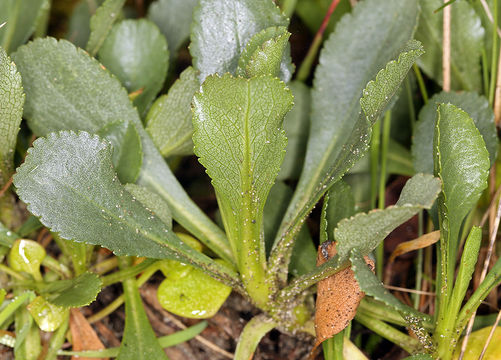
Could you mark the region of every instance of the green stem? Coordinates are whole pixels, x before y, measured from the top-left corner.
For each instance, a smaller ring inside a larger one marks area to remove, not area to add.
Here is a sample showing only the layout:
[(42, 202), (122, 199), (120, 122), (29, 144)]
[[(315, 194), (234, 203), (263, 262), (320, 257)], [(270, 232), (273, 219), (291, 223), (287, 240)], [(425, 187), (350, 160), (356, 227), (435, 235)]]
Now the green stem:
[[(416, 267), (415, 290), (420, 291), (422, 287), (423, 269), (423, 249), (419, 249), (417, 254)], [(423, 236), (423, 211), (420, 211), (418, 215), (418, 237)], [(415, 309), (418, 310), (421, 297), (419, 293), (415, 293), (413, 304)]]
[(410, 121), (411, 129), (414, 130), (416, 121), (416, 113), (414, 104), (414, 100), (411, 86), (409, 76), (407, 76), (405, 80), (405, 86), (408, 103), (409, 111), (409, 117)]
[(391, 326), (383, 322), (368, 315), (361, 311), (356, 313), (355, 319), (370, 330), (395, 344), (411, 354), (421, 350), (421, 347), (418, 340), (411, 337), (405, 334)]
[(63, 322), (53, 335), (50, 340), (48, 351), (46, 355), (45, 360), (57, 360), (58, 352), (64, 342), (69, 325), (69, 312), (67, 312), (63, 321)]
[[(388, 149), (390, 137), (391, 121), (391, 111), (387, 111), (383, 119), (383, 127), (381, 148), (380, 169), (379, 175), (378, 208), (383, 210), (385, 206), (385, 195), (386, 175)], [(383, 277), (384, 253), (384, 241), (382, 241), (376, 249), (376, 274), (381, 281)]]
[(482, 74), (484, 89), (483, 89), (485, 97), (486, 96), (487, 96), (489, 92), (489, 81), (488, 62), (485, 47), (482, 47), (481, 53), (482, 69)]
[(271, 319), (267, 317), (263, 314), (261, 314), (252, 318), (246, 325), (243, 331), (240, 336), (235, 353), (234, 359), (251, 359), (254, 352), (258, 344), (264, 335), (271, 330), (277, 326), (278, 324)]
[(418, 84), (424, 103), (427, 104), (429, 99), (425, 84), (420, 70), (417, 64), (413, 64), (413, 68)]
[(21, 274), (13, 270), (9, 267), (3, 264), (0, 264), (0, 271), (4, 272), (14, 278), (21, 281), (27, 280), (28, 279)]
[(144, 271), (151, 266), (154, 266), (157, 270), (159, 265), (155, 264), (159, 261), (155, 259), (146, 259), (138, 264), (134, 266), (125, 268), (106, 276), (102, 277), (102, 283), (103, 281), (102, 287), (108, 286), (114, 283), (120, 282), (131, 277), (135, 276)]
[(489, 103), (491, 107), (493, 106), (496, 80), (497, 70), (497, 58), (498, 52), (497, 48), (498, 44), (497, 38), (498, 38), (497, 34), (498, 22), (498, 0), (493, 0), (493, 16), (492, 39), (492, 43), (491, 66), (491, 75), (489, 85)]
[(297, 73), (296, 80), (303, 82), (307, 80), (310, 74), (313, 63), (318, 53), (321, 43), (322, 43), (323, 35), (330, 20), (332, 14), (336, 8), (340, 1), (341, 0), (332, 0), (332, 1), (326, 14), (319, 29), (316, 34), (312, 43)]
[(377, 203), (378, 185), (378, 175), (380, 154), (381, 138), (381, 121), (377, 121), (373, 127), (371, 139), (370, 152), (370, 168), (371, 180), (370, 203), (370, 208), (372, 209), (376, 208)]

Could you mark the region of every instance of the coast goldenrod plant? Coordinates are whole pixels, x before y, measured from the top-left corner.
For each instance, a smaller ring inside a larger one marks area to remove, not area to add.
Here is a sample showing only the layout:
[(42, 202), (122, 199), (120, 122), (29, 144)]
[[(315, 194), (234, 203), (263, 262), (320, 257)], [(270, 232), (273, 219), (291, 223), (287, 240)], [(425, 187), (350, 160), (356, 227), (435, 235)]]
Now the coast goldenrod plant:
[[(55, 359), (66, 356), (127, 359), (168, 359), (163, 349), (196, 337), (207, 325), (206, 320), (174, 334), (158, 338), (145, 310), (139, 290), (154, 274), (161, 279), (155, 293), (161, 307), (174, 315), (203, 320), (215, 315), (233, 290), (258, 310), (245, 326), (233, 351), (234, 359), (251, 359), (262, 337), (274, 329), (303, 340), (317, 337), (310, 356), (318, 356), (320, 346), (326, 359), (366, 359), (384, 339), (414, 359), (450, 359), (462, 356), (460, 348), (477, 350), (479, 340), (472, 331), (474, 312), (501, 281), (501, 261), (494, 262), (475, 285), (471, 284), (483, 239), (489, 239), (488, 266), (500, 216), (490, 205), (491, 227), (479, 220), (489, 203), (495, 204), (499, 176), (496, 170), (498, 142), (493, 108), (501, 99), (495, 90), (498, 52), (498, 0), (478, 2), (459, 0), (444, 4), (439, 0), (282, 1), (262, 0), (161, 0), (142, 2), (115, 0), (76, 2), (65, 36), (51, 32), (51, 22), (61, 0), (1, 1), (0, 5), (0, 343), (11, 348), (16, 359)], [(125, 303), (125, 322), (120, 347), (85, 348), (77, 344), (79, 329), (110, 314)], [(181, 161), (190, 156), (197, 158), (210, 180), (216, 211), (204, 212), (176, 175)], [(396, 255), (418, 249), (410, 286), (415, 288), (413, 298), (395, 297), (381, 282)], [(391, 232), (417, 214), (420, 221), (417, 240), (405, 243), (388, 260), (383, 241)], [(121, 282), (124, 294), (86, 319), (78, 309), (91, 305), (104, 288)], [(307, 54), (296, 55), (295, 29), (309, 29), (317, 32)], [(397, 176), (405, 182), (395, 204), (386, 207), (386, 184)], [(427, 307), (422, 305), (423, 294), (433, 295)], [(369, 340), (356, 335), (366, 332)]]

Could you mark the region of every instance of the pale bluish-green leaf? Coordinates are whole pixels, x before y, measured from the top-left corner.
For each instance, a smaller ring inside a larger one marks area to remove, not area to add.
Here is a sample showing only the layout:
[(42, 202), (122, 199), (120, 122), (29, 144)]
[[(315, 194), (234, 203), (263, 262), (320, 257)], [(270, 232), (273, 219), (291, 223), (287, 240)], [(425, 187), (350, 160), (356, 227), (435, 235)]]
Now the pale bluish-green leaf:
[(0, 24), (4, 24), (0, 29), (0, 45), (8, 54), (15, 50), (29, 39), (35, 29), (36, 21), (38, 15), (43, 5), (45, 0), (2, 0), (0, 3)]
[(7, 182), (14, 169), (13, 161), (14, 159), (14, 151), (20, 124), (22, 119), (24, 99), (25, 99), (20, 75), (17, 70), (15, 65), (0, 46), (0, 140), (0, 188)]
[(99, 51), (98, 56), (103, 65), (110, 71), (117, 76), (130, 93), (140, 91), (139, 95), (134, 100), (134, 104), (142, 115), (162, 88), (167, 72), (169, 55), (165, 38), (154, 23), (144, 19), (138, 20), (124, 20), (114, 25)]
[[(348, 114), (344, 113), (347, 117), (336, 119), (328, 115), (329, 119), (325, 118), (325, 114), (343, 114), (341, 110), (337, 111), (327, 104), (325, 93), (331, 93), (321, 86), (324, 91), (316, 90), (317, 97), (324, 100), (323, 106), (317, 100), (316, 105), (324, 109), (325, 113), (312, 117), (312, 123), (304, 167), (293, 198), (284, 217), (281, 227), (275, 242), (271, 261), (272, 265), (271, 272), (276, 274), (281, 263), (288, 260), (294, 235), (300, 228), (304, 219), (330, 186), (340, 179), (367, 150), (370, 138), (371, 127), (389, 103), (392, 97), (398, 90), (408, 71), (416, 59), (423, 51), (419, 43), (415, 41), (409, 41), (397, 61), (390, 61), (385, 68), (378, 73), (375, 81), (370, 81), (363, 92), (363, 97), (359, 100), (364, 113)], [(331, 128), (325, 127), (329, 120), (334, 129), (336, 122), (340, 126), (339, 130), (342, 136), (331, 134), (332, 138), (322, 138), (326, 133), (330, 134)], [(336, 31), (333, 35), (333, 40), (340, 34)], [(315, 110), (315, 97), (312, 93), (313, 99), (313, 107)], [(368, 15), (362, 12), (357, 16)], [(368, 4), (372, 1), (368, 1), (361, 4)], [(323, 142), (324, 146), (316, 146)], [(334, 160), (328, 157), (334, 155)], [(331, 76), (326, 72), (325, 77)], [(285, 274), (281, 273), (283, 280)], [(332, 98), (327, 102), (332, 103)], [(350, 27), (354, 24), (348, 23)], [(353, 120), (358, 116), (358, 120)], [(319, 132), (323, 134), (319, 137)]]
[(438, 208), (440, 220), (442, 251), (442, 260), (448, 267), (448, 273), (443, 275), (445, 281), (452, 278), (454, 274), (456, 256), (458, 249), (460, 231), (463, 220), (475, 205), (486, 187), (490, 166), (489, 155), (482, 137), (470, 116), (462, 110), (451, 104), (442, 104), (438, 107), (433, 148), (434, 158), (434, 172), (442, 180), (442, 192), (438, 202)]
[(92, 56), (96, 55), (109, 33), (114, 23), (117, 19), (126, 0), (105, 0), (104, 2), (96, 11), (92, 16), (90, 20), (90, 30), (91, 30), (88, 42), (87, 41), (86, 49)]
[[(482, 80), (480, 64), (481, 51), (484, 37), (484, 29), (481, 24), (481, 20), (468, 1), (456, 1), (451, 7), (451, 87), (455, 90), (475, 90), (480, 91), (482, 87)], [(424, 73), (442, 85), (442, 45), (443, 13), (434, 11), (444, 3), (440, 0), (419, 0), (421, 11), (419, 26), (416, 32), (416, 38), (423, 43), (426, 53), (418, 62)]]
[(134, 278), (129, 278), (123, 282), (125, 301), (125, 324), (123, 337), (117, 358), (117, 360), (166, 360), (168, 359), (158, 341), (146, 314), (143, 304), (141, 300), (136, 282)]
[(193, 12), (194, 8), (198, 4), (198, 0), (157, 0), (152, 3), (148, 9), (147, 17), (157, 25), (166, 39), (171, 57), (175, 57), (176, 54), (180, 46), (189, 38)]
[(334, 236), (337, 242), (337, 247), (339, 258), (343, 261), (347, 260), (351, 249), (355, 248), (364, 255), (369, 254), (392, 231), (398, 226), (409, 219), (422, 209), (429, 209), (433, 204), (435, 199), (440, 191), (440, 181), (429, 174), (417, 174), (409, 180), (404, 187), (398, 201), (395, 205), (382, 210), (377, 209), (367, 213), (360, 213), (348, 219), (343, 220), (339, 222), (334, 232)]
[(93, 58), (67, 41), (47, 38), (36, 40), (20, 48), (13, 57), (23, 78), (23, 84), (26, 94), (25, 116), (31, 129), (39, 136), (55, 131), (64, 130), (83, 130), (93, 134), (109, 123), (119, 120), (129, 121), (134, 124), (141, 139), (144, 158), (138, 182), (156, 192), (166, 200), (172, 210), (174, 218), (184, 227), (220, 256), (232, 262), (231, 252), (224, 234), (191, 200), (165, 163), (148, 135), (143, 128), (137, 112), (132, 106), (127, 93), (116, 78), (112, 76)]
[(146, 188), (142, 186), (134, 184), (126, 184), (125, 188), (136, 200), (140, 201), (143, 205), (149, 209), (157, 216), (166, 224), (171, 228), (172, 226), (172, 215), (170, 210), (166, 202), (157, 194), (152, 192)]
[(431, 321), (431, 319), (428, 315), (421, 313), (409, 306), (404, 304), (389, 292), (367, 265), (362, 254), (357, 249), (353, 249), (350, 255), (350, 259), (355, 277), (362, 291), (367, 295), (372, 297), (377, 300), (382, 302), (400, 312), (404, 318), (411, 317), (416, 319), (427, 320)]
[(79, 307), (86, 306), (95, 300), (101, 289), (102, 282), (98, 275), (88, 272), (86, 272), (72, 279), (53, 281), (42, 288), (41, 293), (45, 299), (58, 306), (69, 307)]
[[(266, 75), (279, 76), (280, 68), (284, 54), (287, 48), (288, 41), (290, 34), (285, 27), (270, 27), (254, 35), (248, 42), (239, 59), (236, 74), (242, 76), (250, 78), (255, 76)], [(288, 55), (290, 64), (290, 54), (286, 54)], [(292, 73), (292, 69), (288, 70)]]
[(230, 278), (235, 275), (229, 270), (218, 266), (209, 258), (186, 245), (155, 215), (125, 190), (118, 180), (112, 165), (111, 146), (100, 138), (86, 133), (61, 132), (49, 134), (47, 138), (39, 138), (30, 150), (25, 162), (18, 170), (14, 180), (18, 195), (27, 204), (30, 211), (39, 218), (44, 225), (66, 239), (104, 246), (119, 255), (131, 255), (155, 258), (169, 258), (193, 264), (211, 272), (210, 268), (219, 269)]
[(166, 277), (162, 282), (158, 288), (157, 293), (158, 300), (162, 307), (171, 313), (184, 317), (201, 319), (205, 318), (209, 318), (215, 315), (231, 293), (231, 288), (221, 283), (210, 277), (202, 271), (191, 266), (178, 262), (170, 261), (168, 271), (164, 273)]
[(193, 153), (192, 133), (193, 133), (191, 102), (195, 93), (200, 87), (197, 72), (191, 67), (189, 67), (181, 73), (180, 77), (171, 87), (167, 95), (163, 95), (157, 99), (150, 109), (146, 118), (146, 129), (162, 155), (166, 157), (173, 155), (189, 155)]
[(122, 183), (133, 183), (137, 178), (141, 168), (143, 157), (141, 143), (141, 141), (134, 125), (128, 121), (117, 121), (107, 124), (97, 132), (99, 136), (109, 141), (113, 147), (113, 153), (112, 158), (113, 164), (117, 172), (118, 177)]
[(282, 180), (291, 178), (296, 179), (299, 175), (303, 165), (310, 123), (311, 100), (310, 89), (301, 82), (294, 81), (288, 84), (288, 85), (294, 97), (294, 105), (292, 109), (285, 117), (283, 125), (288, 141), (285, 157), (278, 175), (277, 179)]
[(419, 118), (414, 131), (412, 149), (413, 160), (415, 169), (418, 172), (433, 173), (433, 136), (435, 128), (437, 113), (437, 108), (439, 103), (450, 103), (466, 112), (470, 115), (483, 138), (489, 153), (490, 163), (493, 164), (496, 158), (498, 149), (498, 140), (494, 120), (494, 113), (486, 98), (473, 92), (441, 92), (433, 96), (427, 104), (423, 106), (419, 114)]
[[(200, 0), (199, 6), (195, 8), (193, 18), (194, 22), (191, 29), (191, 41), (190, 50), (195, 68), (200, 71), (200, 79), (202, 83), (208, 75), (217, 73), (221, 75), (227, 72), (235, 73), (240, 55), (251, 38), (260, 31), (273, 26), (288, 26), (288, 20), (283, 15), (278, 7), (270, 0)], [(280, 77), (286, 82), (290, 79), (291, 73), (287, 71), (287, 64), (283, 64), (281, 68), (283, 76)], [(284, 63), (291, 60), (284, 58)]]
[[(280, 80), (267, 76), (248, 79), (235, 78), (227, 74), (222, 77), (216, 76), (209, 76), (193, 99), (194, 116), (193, 120), (195, 152), (201, 163), (205, 166), (215, 188), (224, 224), (234, 253), (239, 255), (239, 268), (243, 273), (248, 272), (252, 273), (258, 268), (264, 271), (264, 240), (262, 234), (263, 209), (270, 189), (279, 171), (285, 152), (287, 141), (282, 126), (283, 119), (291, 107), (293, 98), (291, 93)], [(250, 275), (246, 274), (243, 281), (250, 280)]]

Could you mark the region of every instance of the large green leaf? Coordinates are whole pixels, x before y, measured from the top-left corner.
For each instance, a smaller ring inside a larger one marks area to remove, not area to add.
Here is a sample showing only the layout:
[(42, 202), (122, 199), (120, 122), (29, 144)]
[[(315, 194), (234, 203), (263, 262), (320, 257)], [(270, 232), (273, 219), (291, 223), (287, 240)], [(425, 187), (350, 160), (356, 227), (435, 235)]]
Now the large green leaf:
[[(447, 284), (447, 279), (453, 279), (459, 240), (460, 231), (463, 220), (475, 205), (487, 185), (487, 180), (490, 168), (489, 155), (482, 137), (470, 116), (465, 112), (451, 104), (441, 104), (438, 108), (433, 148), (434, 158), (434, 172), (442, 181), (442, 192), (439, 198), (438, 207), (441, 235), (441, 261), (444, 266), (448, 266), (447, 273), (442, 268), (442, 281)], [(451, 287), (447, 285), (448, 293), (452, 291)]]
[(283, 119), (292, 106), (292, 95), (283, 82), (268, 76), (245, 79), (227, 74), (222, 77), (216, 76), (209, 76), (193, 99), (194, 115), (193, 119), (195, 152), (201, 163), (205, 166), (215, 188), (225, 227), (233, 250), (239, 257), (239, 267), (245, 282), (259, 279), (259, 272), (264, 272), (265, 249), (262, 231), (263, 210), (269, 191), (278, 173), (284, 155), (287, 142), (282, 126)]
[(164, 36), (166, 37), (169, 50), (171, 57), (175, 57), (178, 49), (189, 37), (190, 33), (190, 28), (192, 21), (193, 10), (198, 3), (198, 0), (157, 0), (152, 3), (148, 9), (147, 17), (157, 25)]
[(217, 265), (209, 258), (186, 245), (154, 214), (132, 196), (119, 182), (112, 165), (110, 145), (99, 138), (86, 133), (61, 132), (49, 134), (47, 138), (39, 138), (30, 150), (25, 162), (18, 170), (14, 180), (18, 195), (28, 205), (28, 209), (35, 215), (39, 217), (44, 225), (65, 239), (105, 246), (119, 255), (147, 256), (153, 258), (167, 258), (183, 261), (201, 267), (210, 272), (210, 268), (217, 268), (231, 277), (235, 276), (232, 271)]
[(103, 65), (116, 75), (129, 92), (141, 91), (139, 95), (133, 100), (141, 115), (146, 110), (162, 88), (167, 72), (169, 57), (166, 40), (154, 23), (144, 19), (139, 20), (126, 20), (114, 25), (99, 51), (98, 56)]
[(123, 282), (125, 301), (125, 323), (124, 332), (121, 345), (118, 353), (117, 360), (166, 360), (168, 359), (158, 341), (146, 314), (143, 304), (141, 300), (136, 282), (134, 278), (129, 278)]
[[(451, 7), (451, 88), (457, 90), (475, 90), (480, 91), (482, 87), (482, 81), (480, 65), (480, 59), (484, 36), (484, 30), (481, 24), (481, 20), (472, 7), (467, 1), (456, 1)], [(418, 28), (416, 32), (416, 39), (422, 41), (426, 53), (418, 62), (425, 73), (442, 85), (442, 45), (443, 13), (434, 11), (444, 3), (440, 0), (419, 0), (421, 12)]]
[(350, 251), (355, 248), (364, 255), (369, 254), (392, 231), (398, 226), (414, 216), (419, 210), (431, 208), (435, 199), (440, 191), (440, 181), (429, 174), (417, 174), (406, 183), (396, 204), (383, 210), (374, 210), (368, 213), (360, 213), (351, 218), (340, 221), (334, 232), (334, 236), (337, 242), (337, 248), (340, 261), (344, 261), (348, 259)]
[(0, 46), (0, 85), (0, 123), (0, 188), (7, 182), (13, 170), (14, 151), (20, 124), (22, 119), (23, 107), (25, 97), (21, 81), (21, 77), (15, 65)]
[(95, 300), (98, 294), (101, 290), (102, 282), (100, 278), (95, 273), (86, 272), (72, 279), (53, 281), (41, 288), (40, 292), (43, 297), (54, 305), (66, 307), (79, 307), (86, 306)]
[[(208, 75), (217, 73), (221, 75), (227, 72), (235, 73), (240, 55), (251, 38), (260, 31), (273, 26), (288, 26), (288, 20), (283, 15), (278, 7), (270, 0), (200, 0), (200, 4), (194, 11), (194, 21), (191, 31), (191, 41), (190, 50), (195, 68), (200, 71), (200, 79), (202, 83)], [(284, 57), (281, 67), (281, 78), (287, 82), (291, 76), (289, 58)]]
[(67, 32), (65, 38), (70, 41), (78, 47), (84, 48), (88, 41), (90, 34), (90, 20), (92, 15), (96, 10), (96, 9), (102, 2), (102, 0), (97, 0), (92, 3), (86, 0), (80, 0), (74, 7), (71, 16), (69, 20)]
[(299, 176), (304, 160), (305, 153), (310, 123), (311, 100), (310, 89), (301, 82), (293, 81), (288, 85), (294, 96), (294, 105), (292, 109), (286, 116), (284, 120), (284, 128), (288, 141), (286, 153), (278, 177), (279, 181), (291, 178), (295, 179)]
[(92, 56), (96, 55), (109, 33), (114, 23), (117, 19), (124, 4), (125, 4), (125, 0), (105, 0), (104, 2), (96, 11), (92, 16), (90, 20), (90, 30), (91, 30), (88, 42), (87, 41), (86, 49)]
[(132, 106), (126, 92), (117, 79), (113, 77), (94, 59), (65, 40), (57, 41), (51, 38), (36, 40), (20, 48), (13, 57), (23, 78), (23, 84), (26, 94), (26, 101), (24, 117), (28, 120), (28, 124), (37, 135), (43, 135), (53, 131), (66, 130), (83, 130), (94, 134), (104, 126), (118, 120), (129, 121), (134, 124), (141, 139), (144, 158), (138, 181), (164, 198), (171, 208), (174, 218), (189, 231), (220, 256), (232, 262), (231, 251), (223, 233), (191, 200), (165, 163), (142, 126), (137, 112)]
[(327, 240), (334, 241), (334, 230), (342, 219), (348, 218), (355, 214), (355, 201), (353, 193), (350, 186), (345, 181), (340, 181), (328, 191), (328, 196), (324, 202), (324, 207), (326, 211), (325, 217), (327, 222), (326, 230), (327, 234)]
[(157, 99), (150, 109), (146, 118), (146, 129), (150, 135), (153, 141), (163, 156), (167, 157), (173, 155), (188, 155), (193, 153), (192, 133), (193, 133), (191, 102), (195, 93), (200, 87), (197, 72), (191, 67), (188, 68), (182, 72), (179, 79), (170, 87), (168, 94), (162, 96)]
[[(319, 135), (312, 134), (319, 131), (324, 134), (330, 132), (330, 128), (325, 127), (329, 122), (321, 123), (320, 118), (324, 119), (325, 114), (335, 114), (342, 111), (336, 111), (326, 103), (323, 106), (325, 113), (317, 116), (316, 125), (312, 124), (308, 148), (301, 178), (283, 221), (274, 245), (271, 261), (272, 265), (270, 274), (278, 274), (284, 281), (286, 274), (279, 272), (280, 264), (288, 261), (292, 242), (302, 223), (311, 210), (333, 183), (339, 180), (346, 172), (367, 150), (370, 137), (371, 128), (398, 89), (416, 58), (422, 54), (422, 48), (418, 42), (410, 41), (407, 45), (405, 51), (401, 53), (397, 61), (390, 61), (385, 68), (379, 72), (375, 80), (368, 83), (360, 100), (363, 113), (350, 114), (359, 118), (351, 124), (347, 122), (349, 118), (344, 118), (343, 131), (344, 135), (340, 138), (331, 134), (337, 143), (331, 144), (324, 148), (324, 152), (313, 155), (307, 155), (312, 148), (321, 151), (316, 145), (310, 145), (316, 138), (317, 144), (323, 141), (328, 141), (332, 139), (319, 139)], [(326, 91), (322, 93), (317, 89), (317, 97), (325, 98)], [(325, 157), (327, 153), (335, 157), (334, 160)], [(318, 167), (313, 166), (309, 161), (314, 161)], [(337, 30), (332, 36), (336, 39)], [(328, 72), (325, 76), (329, 76)]]
[(423, 106), (419, 114), (419, 118), (414, 131), (412, 151), (414, 167), (417, 172), (433, 173), (433, 136), (435, 129), (437, 110), (438, 103), (450, 103), (463, 110), (470, 115), (483, 138), (489, 153), (490, 163), (493, 164), (496, 158), (498, 149), (498, 140), (494, 120), (494, 114), (486, 98), (473, 92), (441, 92), (433, 96), (427, 104)]
[(45, 0), (2, 0), (0, 3), (0, 24), (5, 24), (0, 29), (0, 45), (8, 53), (12, 52), (29, 39), (35, 29), (37, 17), (41, 10)]
[(172, 229), (172, 215), (170, 210), (168, 206), (164, 200), (157, 194), (152, 192), (146, 188), (142, 186), (134, 184), (126, 184), (125, 188), (136, 200), (140, 201), (143, 205), (151, 210), (157, 216), (167, 225)]

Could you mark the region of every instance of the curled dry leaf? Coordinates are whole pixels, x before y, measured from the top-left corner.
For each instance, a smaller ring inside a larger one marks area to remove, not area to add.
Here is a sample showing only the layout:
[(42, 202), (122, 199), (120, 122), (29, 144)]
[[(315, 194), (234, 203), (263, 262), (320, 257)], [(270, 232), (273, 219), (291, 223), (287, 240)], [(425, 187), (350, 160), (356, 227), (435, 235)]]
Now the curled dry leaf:
[[(365, 294), (360, 289), (352, 271), (349, 267), (323, 280), (318, 283), (316, 305), (315, 326), (317, 339), (313, 351), (324, 341), (332, 337), (344, 329), (355, 316), (357, 308)], [(317, 254), (317, 266), (320, 266), (336, 254), (336, 247), (334, 242), (328, 241), (320, 245)], [(368, 265), (373, 269), (375, 263), (366, 256), (365, 259)]]

